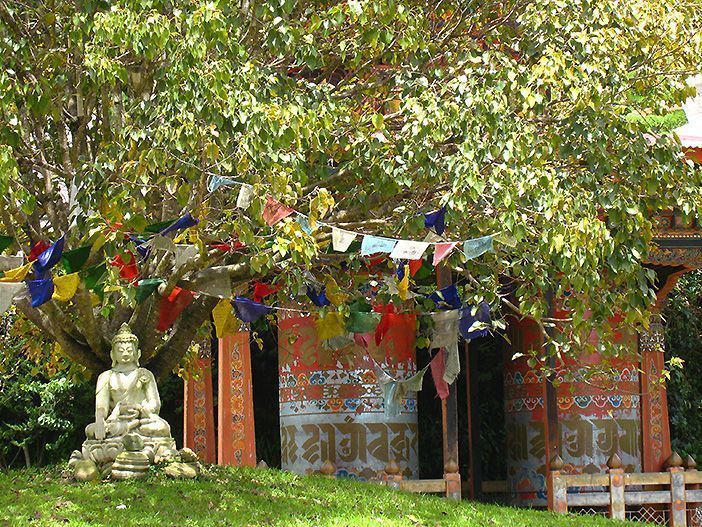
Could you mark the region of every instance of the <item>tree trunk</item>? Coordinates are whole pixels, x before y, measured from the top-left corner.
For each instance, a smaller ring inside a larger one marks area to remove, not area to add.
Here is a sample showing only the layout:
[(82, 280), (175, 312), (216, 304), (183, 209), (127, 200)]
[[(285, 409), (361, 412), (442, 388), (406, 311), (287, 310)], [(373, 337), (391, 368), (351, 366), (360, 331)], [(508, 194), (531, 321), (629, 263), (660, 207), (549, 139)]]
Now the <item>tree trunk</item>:
[(27, 445), (24, 445), (21, 447), (24, 455), (25, 463), (26, 468), (31, 468), (31, 462), (29, 449)]

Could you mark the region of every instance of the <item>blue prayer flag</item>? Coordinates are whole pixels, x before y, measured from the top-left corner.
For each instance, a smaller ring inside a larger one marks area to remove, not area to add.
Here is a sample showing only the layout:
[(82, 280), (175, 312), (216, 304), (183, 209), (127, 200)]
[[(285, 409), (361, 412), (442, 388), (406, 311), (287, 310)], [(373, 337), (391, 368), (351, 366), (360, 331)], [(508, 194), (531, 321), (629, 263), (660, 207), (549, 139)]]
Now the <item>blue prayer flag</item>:
[(465, 241), (463, 245), (463, 251), (467, 259), (475, 258), (489, 251), (493, 251), (493, 236), (491, 235), (490, 235)]
[(487, 325), (491, 321), (490, 312), (490, 306), (485, 302), (481, 302), (479, 305), (475, 315), (472, 314), (472, 307), (470, 306), (462, 309), (461, 312), (459, 322), (459, 332), (464, 339), (469, 340), (486, 336), (489, 331), (487, 328), (476, 329), (472, 331), (470, 330), (475, 322), (480, 322)]
[(54, 291), (54, 286), (52, 278), (36, 280), (27, 282), (28, 289), (31, 297), (31, 306), (37, 308), (51, 299)]
[(379, 253), (391, 253), (396, 244), (396, 240), (368, 235), (364, 235), (361, 246), (361, 255), (366, 256)]
[(323, 307), (331, 304), (331, 303), (326, 296), (325, 287), (322, 287), (319, 291), (309, 285), (307, 287), (307, 296), (315, 305), (319, 307)]
[(430, 297), (437, 305), (438, 309), (459, 309), (462, 305), (455, 283), (450, 285), (431, 294)]
[(433, 228), (437, 234), (442, 235), (445, 229), (445, 222), (446, 206), (444, 206), (439, 209), (435, 211), (428, 213), (424, 214), (424, 222), (426, 228)]
[(210, 178), (208, 182), (207, 187), (208, 192), (213, 192), (221, 186), (226, 186), (238, 184), (240, 183), (228, 177), (220, 176), (215, 175)]
[(39, 255), (34, 265), (35, 272), (40, 275), (50, 269), (60, 261), (63, 252), (65, 240), (65, 235), (62, 235), (59, 239), (50, 246)]
[(254, 322), (267, 313), (272, 309), (270, 307), (238, 295), (232, 303), (237, 317), (244, 322), (248, 322), (249, 323)]
[(196, 225), (199, 223), (199, 219), (193, 218), (191, 214), (187, 213), (186, 215), (180, 218), (164, 229), (160, 233), (161, 235), (165, 235), (172, 232), (185, 229)]

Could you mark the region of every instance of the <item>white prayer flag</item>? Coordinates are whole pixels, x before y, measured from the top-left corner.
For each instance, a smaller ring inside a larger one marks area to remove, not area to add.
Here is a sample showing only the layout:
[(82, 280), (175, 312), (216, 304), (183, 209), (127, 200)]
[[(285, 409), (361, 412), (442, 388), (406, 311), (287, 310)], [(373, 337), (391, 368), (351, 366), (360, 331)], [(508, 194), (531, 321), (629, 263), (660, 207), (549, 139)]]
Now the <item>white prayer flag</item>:
[(242, 184), (238, 195), (237, 200), (236, 207), (243, 209), (248, 209), (252, 201), (254, 195), (253, 190), (253, 186), (246, 184)]
[(175, 259), (174, 268), (178, 269), (199, 255), (199, 250), (196, 245), (180, 244), (175, 246)]
[(333, 250), (340, 252), (345, 252), (356, 238), (357, 235), (355, 233), (332, 227), (332, 232)]
[(405, 240), (399, 240), (390, 254), (390, 258), (397, 259), (401, 259), (416, 260), (420, 259), (428, 247), (430, 243)]
[(27, 287), (26, 282), (0, 282), (0, 315), (2, 315), (11, 305), (13, 301), (22, 291), (26, 291)]
[(24, 262), (24, 256), (0, 256), (0, 271), (4, 271), (17, 268), (22, 266)]

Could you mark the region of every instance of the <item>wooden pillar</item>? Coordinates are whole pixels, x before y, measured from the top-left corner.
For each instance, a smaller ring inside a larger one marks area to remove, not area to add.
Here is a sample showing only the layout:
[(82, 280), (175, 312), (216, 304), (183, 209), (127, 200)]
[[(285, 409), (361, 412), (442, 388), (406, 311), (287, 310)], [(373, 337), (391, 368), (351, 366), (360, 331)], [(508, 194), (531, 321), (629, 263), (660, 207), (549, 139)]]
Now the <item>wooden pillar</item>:
[(626, 515), (625, 496), (624, 471), (622, 467), (622, 461), (616, 453), (609, 458), (607, 464), (608, 466), (610, 499), (609, 512), (609, 517), (614, 519), (625, 520)]
[(466, 425), (468, 444), (468, 473), (466, 477), (468, 484), (468, 499), (472, 500), (482, 494), (482, 489), (475, 488), (481, 481), (481, 474), (480, 459), (476, 454), (475, 446), (479, 444), (479, 417), (478, 412), (475, 412), (475, 420), (473, 414), (472, 401), (477, 401), (478, 397), (477, 388), (477, 378), (473, 378), (478, 371), (477, 358), (476, 354), (470, 352), (470, 342), (466, 341), (464, 345), (466, 370), (465, 374), (466, 378), (466, 383), (467, 427)]
[(687, 505), (686, 500), (685, 477), (682, 458), (674, 451), (669, 457), (665, 464), (670, 477), (671, 506), (670, 515), (670, 527), (687, 527)]
[(549, 462), (550, 468), (547, 480), (547, 498), (548, 510), (561, 514), (568, 513), (567, 494), (567, 488), (564, 475), (562, 475), (561, 471), (564, 465), (563, 461), (560, 456), (556, 456)]
[(254, 424), (253, 401), (249, 337), (249, 331), (242, 331), (219, 340), (218, 433), (218, 464), (256, 467), (255, 429)]
[[(184, 410), (183, 415), (184, 423), (183, 442), (184, 446), (193, 450), (201, 460), (207, 463), (216, 463), (216, 458), (213, 395), (211, 363), (209, 348), (197, 362), (197, 371), (193, 372), (193, 376), (184, 382)], [(211, 346), (209, 340), (203, 345)]]
[[(451, 462), (455, 463), (456, 471), (452, 474), (451, 478), (458, 478), (458, 499), (460, 499), (460, 474), (458, 470), (459, 462), (458, 428), (457, 405), (457, 380), (449, 386), (449, 393), (446, 399), (442, 400), (442, 413), (443, 449), (444, 467), (452, 466)], [(440, 289), (451, 285), (452, 281), (451, 273), (450, 269), (439, 265), (436, 269), (437, 279), (437, 287)], [(445, 479), (447, 474), (445, 471)]]
[[(557, 393), (556, 388), (553, 383), (555, 379), (555, 372), (558, 366), (555, 355), (549, 354), (549, 367), (552, 372), (551, 377), (545, 379), (546, 432), (546, 459), (548, 464), (553, 459), (560, 455), (559, 421), (557, 401)], [(554, 317), (555, 315), (553, 292), (549, 289), (547, 293), (547, 301), (549, 317)], [(553, 327), (549, 326), (545, 329), (551, 339), (553, 337)]]

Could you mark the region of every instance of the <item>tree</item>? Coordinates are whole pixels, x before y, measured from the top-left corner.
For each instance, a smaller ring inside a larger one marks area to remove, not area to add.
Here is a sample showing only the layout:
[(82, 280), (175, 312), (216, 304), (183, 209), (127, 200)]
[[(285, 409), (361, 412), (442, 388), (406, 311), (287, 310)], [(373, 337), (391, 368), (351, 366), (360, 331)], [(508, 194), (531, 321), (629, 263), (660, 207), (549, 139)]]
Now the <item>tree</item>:
[[(191, 213), (201, 221), (190, 237), (201, 249), (197, 260), (176, 270), (169, 252), (140, 263), (140, 276), (166, 278), (163, 296), (198, 269), (224, 265), (235, 289), (267, 276), (288, 285), (280, 299), (296, 293), (310, 271), (318, 274), (333, 268), (351, 290), (358, 256), (330, 254), (328, 228), (309, 236), (291, 219), (269, 228), (260, 217), (267, 195), (336, 226), (389, 236), (421, 240), (425, 233), (418, 213), (447, 205), (448, 237), (457, 241), (492, 233), (500, 243), (494, 253), (467, 262), (458, 251), (445, 262), (461, 276), (466, 301), (506, 305), (536, 319), (543, 328), (557, 322), (563, 330), (553, 334), (554, 352), (587, 351), (587, 328), (604, 327), (615, 311), (625, 312), (628, 327), (646, 322), (653, 295), (653, 273), (642, 266), (652, 237), (654, 214), (675, 207), (690, 215), (700, 208), (700, 174), (682, 159), (679, 143), (669, 136), (651, 139), (629, 114), (658, 112), (691, 94), (683, 80), (697, 68), (700, 46), (700, 4), (663, 0), (431, 2), (403, 0), (292, 1), (57, 1), (35, 5), (5, 0), (0, 3), (2, 70), (0, 74), (0, 222), (25, 253), (33, 243), (67, 234), (67, 247), (92, 246), (87, 268), (137, 249), (124, 233), (142, 233), (147, 224)], [(55, 339), (68, 357), (95, 372), (108, 365), (108, 337), (122, 321), (130, 320), (141, 340), (145, 362), (161, 376), (175, 367), (218, 300), (199, 296), (165, 335), (154, 330), (159, 294), (137, 305), (133, 290), (108, 266), (103, 298), (96, 300), (83, 280), (72, 303), (49, 302), (37, 310), (21, 300), (18, 308)], [(211, 175), (225, 175), (254, 186), (256, 196), (247, 211), (235, 207), (236, 190), (206, 191)], [(555, 322), (547, 306), (548, 292), (557, 299), (569, 292), (569, 317)], [(209, 240), (236, 240), (246, 244), (245, 250), (223, 252), (204, 244)]]

